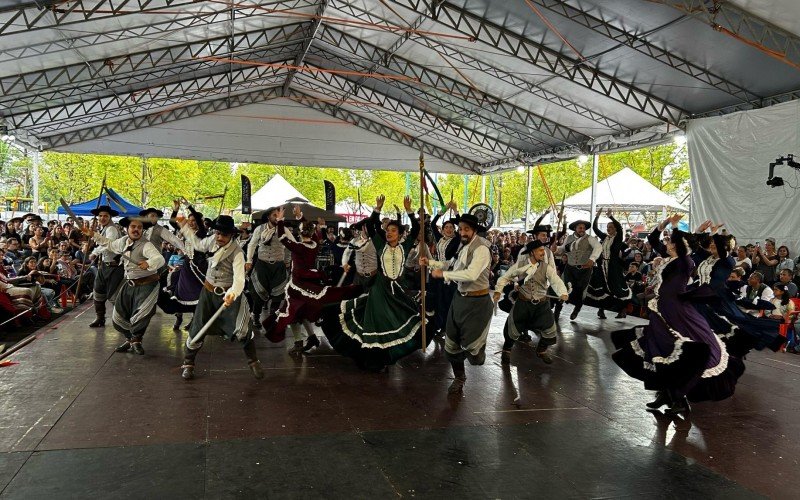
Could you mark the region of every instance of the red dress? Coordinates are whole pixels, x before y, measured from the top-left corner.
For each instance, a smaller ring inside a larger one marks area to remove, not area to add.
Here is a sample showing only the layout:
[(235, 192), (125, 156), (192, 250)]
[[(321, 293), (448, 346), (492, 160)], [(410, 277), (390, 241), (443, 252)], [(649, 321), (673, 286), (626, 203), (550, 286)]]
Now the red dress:
[(289, 238), (284, 230), (284, 221), (278, 221), (277, 234), (283, 235), (278, 239), (291, 253), (291, 265), (290, 278), (286, 288), (284, 299), (277, 313), (266, 318), (263, 323), (267, 338), (273, 342), (282, 342), (285, 338), (285, 331), (288, 326), (306, 320), (313, 323), (320, 319), (323, 307), (327, 304), (338, 302), (356, 297), (361, 293), (362, 287), (358, 285), (338, 287), (324, 284), (326, 278), (323, 272), (315, 269), (321, 235), (315, 232), (311, 242), (298, 242)]

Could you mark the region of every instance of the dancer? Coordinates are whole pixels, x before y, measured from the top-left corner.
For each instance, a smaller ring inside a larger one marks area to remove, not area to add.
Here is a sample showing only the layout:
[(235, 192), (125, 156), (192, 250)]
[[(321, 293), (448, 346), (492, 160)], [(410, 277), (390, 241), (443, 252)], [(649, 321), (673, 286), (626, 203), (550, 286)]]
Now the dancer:
[(377, 198), (374, 210), (367, 224), (368, 231), (378, 256), (378, 272), (368, 293), (351, 300), (343, 301), (339, 307), (329, 306), (323, 312), (322, 329), (332, 346), (341, 354), (353, 358), (361, 368), (377, 372), (422, 347), (420, 305), (412, 296), (404, 271), (406, 258), (410, 249), (416, 244), (420, 228), (411, 208), (411, 198), (405, 197), (404, 205), (411, 222), (411, 232), (402, 243), (403, 227), (398, 220), (390, 219), (385, 226), (385, 235), (381, 231), (381, 214), (386, 198), (382, 195)]
[[(195, 361), (197, 354), (204, 344), (203, 339), (193, 342), (194, 338), (202, 328), (209, 326), (206, 335), (220, 335), (232, 341), (237, 340), (243, 343), (243, 349), (253, 376), (257, 379), (262, 379), (264, 375), (263, 369), (257, 355), (250, 319), (249, 306), (242, 296), (245, 284), (245, 256), (234, 237), (239, 232), (230, 216), (220, 215), (210, 226), (214, 234), (200, 240), (186, 220), (180, 221), (181, 233), (196, 252), (209, 252), (208, 269), (190, 328), (185, 347), (185, 356), (181, 375), (184, 380), (190, 380), (194, 378)], [(225, 307), (219, 317), (209, 325), (210, 319), (221, 307)]]
[(526, 246), (528, 262), (518, 261), (498, 279), (494, 299), (495, 303), (499, 300), (504, 287), (519, 277), (523, 277), (514, 303), (506, 321), (503, 332), (505, 340), (501, 357), (502, 364), (510, 364), (510, 351), (522, 331), (532, 330), (538, 334), (540, 338), (535, 353), (547, 364), (552, 363), (552, 358), (547, 352), (548, 347), (556, 343), (556, 327), (548, 296), (548, 288), (552, 287), (562, 301), (568, 299), (568, 290), (556, 272), (555, 267), (546, 261), (546, 247), (542, 241), (536, 239)]
[(454, 373), (454, 380), (448, 389), (448, 394), (462, 394), (466, 378), (464, 359), (468, 359), (471, 365), (482, 365), (485, 361), (485, 350), (493, 309), (493, 302), (489, 292), (489, 279), (491, 264), (490, 242), (478, 235), (487, 231), (473, 214), (464, 214), (459, 217), (458, 221), (461, 245), (451, 271), (444, 270), (446, 263), (422, 260), (421, 265), (430, 265), (431, 277), (456, 282), (458, 287), (447, 316), (446, 328), (445, 351)]
[[(451, 264), (457, 253), (460, 243), (460, 239), (457, 234), (456, 229), (458, 218), (458, 206), (452, 199), (446, 206), (444, 211), (437, 213), (432, 220), (431, 228), (435, 243), (435, 260), (444, 263), (443, 270), (449, 270)], [(429, 285), (428, 296), (432, 299), (434, 314), (431, 321), (431, 330), (439, 334), (443, 334), (446, 326), (447, 317), (457, 286), (455, 282), (446, 282), (442, 280), (430, 280)], [(449, 210), (454, 213), (456, 217), (443, 222), (441, 232), (437, 226), (438, 220)]]
[(150, 228), (145, 231), (144, 237), (149, 241), (160, 251), (162, 250), (162, 245), (165, 241), (171, 244), (176, 248), (184, 250), (183, 242), (168, 229), (159, 224), (159, 220), (164, 216), (164, 212), (153, 207), (149, 207), (139, 212), (139, 216), (146, 219), (150, 223)]
[[(267, 338), (274, 342), (281, 342), (285, 337), (285, 330), (287, 326), (291, 327), (295, 342), (290, 354), (298, 355), (320, 345), (320, 342), (311, 325), (321, 317), (323, 305), (330, 303), (337, 303), (360, 294), (361, 288), (357, 286), (339, 287), (324, 285), (325, 275), (321, 270), (315, 269), (318, 252), (320, 247), (319, 243), (324, 236), (317, 231), (315, 227), (324, 227), (324, 221), (320, 219), (316, 226), (306, 221), (299, 207), (295, 205), (293, 209), (296, 220), (300, 223), (299, 233), (301, 241), (295, 241), (286, 230), (283, 207), (278, 208), (276, 215), (277, 229), (280, 243), (291, 252), (291, 271), (283, 301), (276, 315), (268, 317), (264, 322)], [(308, 335), (304, 346), (301, 324)]]
[(284, 294), (288, 280), (287, 270), (290, 264), (289, 251), (279, 242), (287, 229), (278, 230), (277, 220), (279, 207), (268, 208), (262, 215), (261, 222), (254, 231), (247, 249), (246, 271), (250, 272), (249, 290), (253, 306), (253, 323), (257, 329), (261, 329), (261, 316), (264, 306), (268, 304), (267, 316), (274, 314), (280, 304)]
[(141, 220), (129, 220), (125, 218), (119, 222), (127, 231), (127, 235), (114, 240), (107, 237), (101, 232), (97, 233), (87, 226), (83, 227), (83, 233), (105, 247), (105, 252), (121, 255), (124, 260), (122, 265), (125, 280), (114, 303), (112, 322), (114, 328), (126, 338), (125, 342), (116, 348), (116, 352), (133, 352), (139, 355), (145, 354), (142, 344), (143, 337), (155, 310), (158, 297), (159, 269), (165, 265), (164, 258), (158, 249), (143, 237), (145, 225)]
[[(116, 253), (108, 249), (106, 245), (101, 244), (96, 247), (92, 254), (99, 257), (98, 262), (98, 272), (94, 282), (93, 297), (96, 316), (93, 322), (88, 325), (92, 328), (105, 327), (106, 315), (106, 299), (114, 304), (124, 273)], [(92, 210), (91, 214), (96, 216), (99, 226), (98, 231), (92, 231), (100, 234), (105, 240), (116, 241), (122, 236), (116, 225), (112, 223), (112, 218), (120, 214), (107, 205), (102, 205)]]
[[(612, 332), (611, 337), (617, 350), (611, 357), (627, 374), (644, 382), (646, 389), (658, 391), (655, 400), (647, 404), (648, 408), (656, 409), (669, 404), (667, 412), (673, 414), (690, 411), (689, 401), (720, 400), (732, 396), (738, 377), (744, 372), (744, 366), (740, 359), (730, 355), (722, 342), (712, 331), (705, 320), (690, 303), (682, 298), (694, 265), (689, 255), (689, 235), (678, 230), (677, 225), (682, 215), (673, 215), (655, 228), (648, 238), (653, 248), (663, 255), (668, 255), (657, 270), (657, 280), (654, 287), (655, 297), (648, 302), (650, 321), (646, 326)], [(668, 223), (674, 228), (669, 242), (665, 246), (658, 238)]]
[(371, 287), (378, 272), (378, 263), (376, 251), (368, 232), (367, 225), (369, 219), (367, 218), (353, 225), (352, 228), (355, 233), (354, 238), (349, 242), (348, 246), (345, 250), (342, 259), (344, 275), (349, 275), (350, 271), (354, 271), (352, 279), (352, 284), (357, 285), (361, 285), (365, 290)]
[[(570, 320), (576, 319), (582, 307), (584, 298), (592, 275), (592, 270), (602, 251), (602, 247), (596, 238), (587, 234), (590, 223), (584, 220), (579, 220), (570, 224), (568, 228), (574, 232), (567, 237), (563, 245), (558, 247), (557, 255), (566, 254), (568, 259), (562, 278), (567, 287), (571, 284), (570, 302), (575, 306), (570, 316)], [(554, 316), (558, 319), (563, 306), (560, 302), (555, 306)]]
[(619, 253), (625, 248), (622, 226), (613, 216), (613, 211), (609, 208), (605, 214), (611, 221), (607, 226), (607, 234), (599, 229), (598, 222), (602, 209), (598, 208), (593, 224), (593, 230), (601, 242), (601, 259), (593, 271), (584, 303), (598, 307), (597, 317), (601, 319), (607, 319), (603, 310), (608, 309), (619, 312), (616, 317), (620, 319), (626, 317), (625, 308), (632, 295), (624, 276), (625, 264)]

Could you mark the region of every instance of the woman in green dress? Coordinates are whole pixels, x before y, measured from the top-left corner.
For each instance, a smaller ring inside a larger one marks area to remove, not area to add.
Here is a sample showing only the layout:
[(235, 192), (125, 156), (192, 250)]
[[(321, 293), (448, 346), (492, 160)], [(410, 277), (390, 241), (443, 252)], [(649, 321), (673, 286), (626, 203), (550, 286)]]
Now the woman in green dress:
[(380, 230), (381, 211), (386, 198), (382, 195), (376, 199), (375, 210), (367, 221), (367, 228), (378, 257), (378, 272), (374, 283), (367, 293), (351, 300), (344, 301), (338, 306), (328, 306), (323, 314), (322, 329), (331, 344), (340, 354), (354, 358), (361, 368), (378, 371), (422, 347), (420, 306), (417, 300), (418, 292), (411, 292), (404, 276), (405, 262), (409, 251), (417, 242), (419, 224), (412, 211), (410, 197), (404, 198), (404, 207), (411, 221), (411, 232), (403, 241), (403, 228), (399, 220), (392, 220), (385, 226), (385, 232)]

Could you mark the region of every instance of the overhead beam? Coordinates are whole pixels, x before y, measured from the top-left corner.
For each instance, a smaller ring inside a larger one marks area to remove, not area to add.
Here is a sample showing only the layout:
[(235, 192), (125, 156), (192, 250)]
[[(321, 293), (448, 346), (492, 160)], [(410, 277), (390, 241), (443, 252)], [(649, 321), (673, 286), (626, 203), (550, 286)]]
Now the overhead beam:
[[(319, 4), (315, 13), (315, 17), (308, 25), (306, 33), (304, 36), (304, 44), (302, 49), (297, 55), (293, 63), (294, 68), (302, 65), (307, 53), (314, 41), (316, 37), (326, 10), (328, 6), (329, 0), (320, 0)], [(288, 93), (292, 80), (296, 73), (296, 69), (290, 69), (283, 86), (283, 90), (284, 94)]]
[(170, 109), (95, 126), (51, 136), (46, 139), (48, 144), (47, 149), (59, 148), (78, 143), (99, 139), (113, 135), (207, 114), (242, 106), (264, 102), (279, 97), (281, 88), (279, 84), (272, 87), (229, 97), (224, 97), (199, 103), (190, 103)]
[[(571, 81), (598, 94), (662, 121), (676, 125), (680, 123), (688, 113), (684, 110), (658, 97), (616, 77), (607, 74), (580, 60), (569, 57), (540, 43), (528, 39), (510, 29), (492, 22), (477, 14), (462, 7), (446, 2), (440, 5), (437, 23), (454, 30), (501, 52), (524, 60), (542, 69)], [(392, 2), (418, 12), (428, 12), (423, 0), (392, 0)]]
[(501, 143), (496, 139), (478, 131), (457, 125), (425, 110), (407, 104), (381, 93), (362, 86), (346, 100), (341, 99), (352, 86), (353, 82), (342, 77), (327, 73), (319, 73), (313, 78), (304, 79), (304, 85), (324, 95), (328, 94), (336, 101), (334, 106), (346, 105), (380, 117), (388, 123), (395, 123), (421, 134), (435, 138), (452, 146), (456, 149), (467, 150), (474, 156), (492, 157), (503, 156), (516, 152), (510, 145)]
[(759, 99), (758, 95), (703, 67), (685, 58), (658, 46), (642, 37), (634, 33), (625, 30), (599, 17), (590, 14), (588, 10), (568, 3), (564, 0), (527, 0), (591, 30), (624, 46), (631, 48), (644, 55), (693, 78), (711, 87), (726, 93), (742, 101), (748, 101)]
[[(467, 102), (476, 115), (488, 111), (539, 133), (558, 142), (572, 143), (585, 140), (586, 136), (570, 128), (509, 102), (421, 65), (395, 55), (384, 65), (386, 51), (339, 30), (325, 25), (319, 39), (340, 50), (346, 51), (373, 64), (377, 62), (381, 66), (394, 73), (416, 79), (419, 83), (407, 83), (430, 95), (435, 91), (447, 94), (455, 101)], [(396, 85), (405, 82), (395, 81), (389, 83)]]
[(479, 163), (463, 156), (431, 144), (421, 139), (402, 132), (342, 108), (337, 108), (331, 104), (315, 98), (311, 95), (292, 89), (287, 97), (303, 103), (312, 108), (376, 134), (412, 148), (461, 168), (470, 173), (480, 173)]

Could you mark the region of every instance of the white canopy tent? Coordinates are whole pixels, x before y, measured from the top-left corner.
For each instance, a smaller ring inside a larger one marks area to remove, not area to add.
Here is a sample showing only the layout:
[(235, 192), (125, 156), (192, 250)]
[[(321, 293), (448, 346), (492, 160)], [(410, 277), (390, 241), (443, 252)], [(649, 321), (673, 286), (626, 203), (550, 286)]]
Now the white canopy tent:
[[(304, 196), (293, 186), (279, 174), (275, 174), (268, 182), (252, 195), (251, 202), (253, 211), (263, 210), (282, 205), (288, 201), (295, 198), (299, 198), (308, 203), (308, 199)], [(240, 205), (233, 210), (241, 212), (242, 206)]]
[[(673, 197), (663, 192), (633, 171), (627, 167), (603, 180), (597, 182), (595, 203), (597, 207), (610, 208), (617, 211), (634, 212), (653, 212), (672, 211), (687, 212), (687, 208), (682, 205)], [(591, 210), (592, 204), (592, 186), (568, 198), (564, 202), (565, 207), (580, 210)]]

